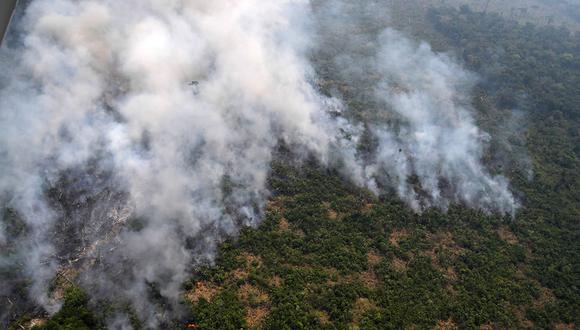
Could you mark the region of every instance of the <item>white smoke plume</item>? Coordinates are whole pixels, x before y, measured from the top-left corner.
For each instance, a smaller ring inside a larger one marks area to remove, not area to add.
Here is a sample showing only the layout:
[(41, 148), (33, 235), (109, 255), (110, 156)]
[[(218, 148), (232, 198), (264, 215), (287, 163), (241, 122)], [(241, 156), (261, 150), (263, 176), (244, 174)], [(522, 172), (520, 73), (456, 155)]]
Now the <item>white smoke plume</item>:
[[(446, 55), (436, 55), (426, 43), (416, 44), (395, 31), (388, 28), (378, 40), (382, 46), (377, 57), (376, 69), (383, 78), (376, 90), (378, 97), (383, 100), (394, 118), (388, 129), (378, 128), (380, 144), (376, 162), (389, 174), (389, 180), (396, 188), (397, 192), (415, 208), (438, 206), (446, 209), (450, 202), (464, 202), (471, 206), (489, 210), (497, 209), (505, 213), (513, 213), (518, 206), (508, 189), (508, 181), (503, 177), (490, 175), (481, 162), (484, 144), (490, 137), (476, 126), (470, 110), (470, 92), (474, 79), (471, 74), (463, 70)], [(407, 179), (413, 174), (417, 176), (426, 198), (420, 199)], [(447, 194), (442, 190), (453, 190)]]
[[(308, 57), (313, 46), (311, 6), (308, 1), (202, 0), (35, 0), (19, 23), (23, 38), (17, 46), (2, 49), (0, 68), (0, 195), (6, 206), (17, 211), (29, 231), (14, 246), (31, 281), (30, 296), (52, 313), (60, 306), (48, 297), (48, 285), (63, 260), (72, 263), (85, 259), (80, 280), (94, 296), (128, 299), (149, 327), (157, 328), (165, 316), (148, 302), (151, 285), (176, 308), (181, 287), (193, 265), (212, 259), (220, 239), (237, 233), (241, 227), (258, 225), (267, 195), (266, 181), (275, 148), (282, 142), (296, 154), (314, 156), (322, 165), (339, 167), (348, 180), (380, 193), (385, 184), (417, 210), (432, 206), (443, 207), (455, 202), (486, 210), (513, 213), (517, 207), (504, 178), (491, 176), (481, 163), (486, 137), (474, 124), (468, 100), (472, 77), (447, 57), (435, 54), (424, 44), (416, 45), (395, 31), (386, 31), (380, 41), (381, 47), (372, 66), (381, 77), (374, 96), (383, 103), (392, 120), (369, 125), (378, 145), (372, 157), (363, 161), (357, 150), (364, 126), (351, 118), (340, 100), (322, 95), (312, 86), (316, 78)], [(60, 242), (63, 227), (77, 244), (74, 248)], [(7, 245), (6, 225), (2, 226), (0, 245)], [(412, 176), (417, 176), (419, 184), (409, 184)], [(10, 291), (0, 283), (0, 294)], [(136, 220), (139, 229), (129, 228)]]

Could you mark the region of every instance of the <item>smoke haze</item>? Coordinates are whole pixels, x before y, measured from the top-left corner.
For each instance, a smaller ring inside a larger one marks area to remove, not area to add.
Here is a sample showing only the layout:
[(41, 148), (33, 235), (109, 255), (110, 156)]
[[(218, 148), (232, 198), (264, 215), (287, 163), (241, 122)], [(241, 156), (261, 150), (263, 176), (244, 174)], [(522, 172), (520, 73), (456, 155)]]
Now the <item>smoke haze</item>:
[[(346, 76), (373, 70), (378, 77), (371, 96), (385, 119), (366, 124), (353, 118), (341, 95), (327, 96), (316, 90), (317, 76), (309, 58), (325, 36), (314, 36), (318, 21), (309, 1), (293, 0), (268, 1), (114, 0), (33, 0), (18, 25), (23, 35), (17, 45), (2, 50), (0, 69), (0, 197), (5, 206), (16, 213), (27, 229), (16, 240), (11, 236), (8, 223), (0, 225), (0, 246), (10, 247), (10, 254), (0, 255), (1, 269), (19, 269), (32, 281), (28, 295), (52, 314), (59, 309), (59, 302), (49, 297), (48, 286), (61, 266), (71, 264), (80, 270), (79, 282), (95, 297), (128, 301), (149, 327), (156, 327), (168, 316), (151, 304), (149, 294), (152, 287), (177, 311), (181, 287), (192, 267), (212, 259), (221, 239), (237, 234), (243, 226), (258, 226), (268, 194), (266, 182), (275, 148), (283, 142), (298, 157), (314, 157), (322, 165), (339, 169), (345, 179), (380, 194), (392, 190), (418, 212), (428, 207), (447, 208), (450, 203), (460, 203), (489, 212), (514, 213), (518, 207), (503, 176), (492, 176), (480, 162), (490, 137), (478, 129), (471, 114), (470, 89), (476, 79), (447, 56), (434, 53), (426, 43), (417, 44), (391, 28), (382, 32), (368, 61), (362, 64), (347, 57), (336, 59)], [(365, 133), (378, 142), (371, 155), (361, 155), (357, 147)], [(14, 289), (9, 280), (0, 285), (0, 295), (10, 295)], [(126, 319), (120, 316), (111, 322), (128, 328)], [(340, 4), (328, 4), (335, 11), (343, 14)], [(345, 24), (340, 16), (328, 24)]]

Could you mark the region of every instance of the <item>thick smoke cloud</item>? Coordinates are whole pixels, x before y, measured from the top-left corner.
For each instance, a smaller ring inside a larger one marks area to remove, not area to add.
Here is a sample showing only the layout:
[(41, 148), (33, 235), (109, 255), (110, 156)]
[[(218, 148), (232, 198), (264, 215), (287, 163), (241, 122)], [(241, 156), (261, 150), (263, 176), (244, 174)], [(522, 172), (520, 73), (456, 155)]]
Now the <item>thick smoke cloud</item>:
[[(416, 209), (426, 206), (436, 206), (447, 208), (449, 202), (464, 202), (471, 206), (490, 210), (495, 208), (507, 213), (515, 213), (516, 203), (508, 189), (508, 182), (501, 176), (491, 176), (481, 163), (483, 155), (483, 143), (490, 138), (478, 129), (470, 112), (470, 90), (475, 79), (444, 55), (435, 55), (427, 43), (416, 44), (390, 28), (380, 36), (379, 42), (382, 46), (377, 57), (376, 69), (383, 77), (376, 89), (377, 97), (383, 100), (394, 117), (395, 125), (390, 125), (389, 129), (378, 128), (380, 144), (377, 161), (386, 171), (400, 196), (409, 202)], [(419, 179), (425, 198), (420, 199), (407, 180), (414, 173)], [(451, 194), (443, 192), (452, 189)]]
[[(0, 267), (10, 268), (18, 258), (27, 277), (31, 279), (30, 296), (52, 313), (60, 304), (48, 296), (48, 285), (62, 265), (71, 264), (82, 272), (78, 279), (94, 297), (127, 299), (152, 328), (166, 317), (148, 299), (152, 287), (177, 310), (181, 286), (193, 266), (211, 259), (220, 240), (237, 233), (241, 227), (258, 225), (268, 193), (266, 183), (273, 154), (280, 142), (290, 147), (295, 155), (314, 157), (323, 165), (339, 168), (347, 180), (380, 193), (389, 187), (418, 211), (431, 206), (445, 208), (454, 201), (488, 211), (514, 213), (517, 207), (504, 178), (490, 175), (480, 162), (488, 137), (475, 126), (469, 107), (469, 88), (474, 78), (447, 57), (433, 53), (426, 44), (417, 45), (393, 30), (384, 31), (373, 63), (365, 63), (381, 77), (374, 88), (374, 98), (383, 105), (389, 121), (365, 125), (354, 120), (339, 99), (321, 95), (314, 86), (316, 79), (309, 57), (315, 39), (310, 38), (313, 26), (310, 3), (298, 0), (263, 1), (126, 0), (36, 0), (19, 23), (23, 36), (19, 45), (2, 51), (0, 103), (0, 196), (6, 207), (16, 211), (28, 230), (16, 242), (10, 241), (7, 224), (0, 227), (0, 244), (14, 251), (10, 260), (3, 255)], [(356, 147), (364, 134), (371, 134), (378, 144), (371, 157), (360, 155)], [(0, 284), (0, 294), (11, 292), (10, 284)], [(126, 317), (120, 316), (112, 322), (126, 324)], [(409, 184), (414, 175), (419, 183)]]

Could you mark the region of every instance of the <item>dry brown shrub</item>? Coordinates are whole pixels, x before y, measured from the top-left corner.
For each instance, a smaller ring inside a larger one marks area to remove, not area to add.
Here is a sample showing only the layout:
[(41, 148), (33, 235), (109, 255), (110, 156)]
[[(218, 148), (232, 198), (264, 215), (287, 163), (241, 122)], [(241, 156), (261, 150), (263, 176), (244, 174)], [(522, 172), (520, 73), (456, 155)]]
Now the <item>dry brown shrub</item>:
[(449, 280), (453, 281), (457, 280), (458, 277), (456, 272), (454, 268), (450, 266), (446, 267), (443, 267), (439, 262), (438, 256), (437, 255), (434, 248), (425, 252), (424, 251), (424, 255), (425, 255), (431, 259), (431, 265), (438, 271), (443, 274), (444, 277)]
[(334, 286), (340, 284), (350, 284), (361, 281), (360, 274), (356, 274), (342, 275), (336, 268), (326, 267), (321, 269), (329, 278), (326, 283), (327, 286)]
[(371, 203), (367, 203), (363, 206), (362, 211), (362, 213), (366, 215), (367, 214), (371, 212), (375, 205), (376, 204)]
[(280, 200), (269, 200), (266, 204), (266, 211), (269, 212), (276, 212), (281, 211), (281, 204)]
[(369, 289), (373, 290), (378, 288), (380, 283), (376, 275), (372, 270), (368, 270), (368, 271), (362, 273), (361, 276), (361, 280), (365, 287)]
[(369, 251), (367, 255), (367, 262), (370, 267), (372, 267), (376, 266), (381, 263), (381, 262), (383, 258), (377, 252), (373, 251)]
[(398, 246), (400, 240), (409, 236), (409, 234), (407, 230), (405, 229), (394, 229), (392, 233), (391, 233), (389, 237), (389, 241), (391, 245)]
[(335, 220), (339, 220), (340, 216), (338, 212), (337, 212), (331, 208), (331, 204), (327, 202), (323, 202), (322, 205), (327, 211), (327, 215), (328, 219), (335, 221)]
[(325, 326), (330, 324), (330, 318), (329, 316), (326, 312), (322, 311), (315, 311), (314, 314), (318, 320), (321, 325)]
[(219, 291), (219, 287), (218, 287), (211, 283), (203, 281), (196, 282), (195, 288), (186, 293), (186, 299), (193, 303), (197, 303), (201, 299), (205, 299), (203, 300), (210, 301)]
[(573, 323), (566, 324), (564, 323), (559, 323), (554, 325), (554, 330), (571, 330), (575, 329), (575, 324)]
[(355, 301), (352, 312), (352, 321), (355, 326), (359, 326), (358, 325), (364, 314), (370, 311), (376, 310), (378, 308), (377, 307), (373, 302), (366, 298), (360, 298)]
[(497, 231), (498, 234), (501, 239), (509, 244), (514, 245), (518, 244), (518, 240), (515, 234), (506, 226), (501, 226)]
[(240, 280), (246, 280), (249, 276), (249, 272), (243, 269), (239, 268), (237, 269), (235, 269), (231, 274), (232, 278), (239, 281)]
[(446, 279), (454, 281), (458, 279), (457, 273), (456, 272), (454, 268), (450, 266), (448, 266), (448, 267), (444, 269), (443, 274)]
[(432, 329), (437, 330), (454, 330), (459, 329), (458, 327), (452, 319), (444, 320), (446, 321), (442, 320), (438, 321), (434, 328)]
[(427, 256), (431, 257), (432, 260), (436, 262), (437, 258), (436, 255), (436, 251), (444, 251), (450, 254), (454, 258), (455, 258), (461, 255), (465, 252), (465, 249), (457, 245), (457, 244), (454, 240), (452, 233), (447, 231), (442, 232), (438, 232), (434, 234), (428, 234), (427, 239), (433, 242), (435, 246), (432, 250), (425, 253)]
[(304, 238), (306, 236), (303, 230), (299, 229), (295, 229), (294, 231), (293, 229), (293, 234), (301, 238)]
[(284, 210), (284, 203), (289, 200), (291, 200), (291, 197), (285, 196), (278, 196), (268, 201), (266, 205), (266, 211), (269, 212), (283, 212)]
[(329, 209), (328, 212), (328, 218), (333, 221), (338, 219), (339, 215), (337, 212), (331, 209)]
[(442, 249), (451, 250), (461, 249), (456, 243), (454, 240), (453, 235), (451, 232), (447, 231), (440, 231), (433, 234), (427, 234), (427, 239), (433, 242), (434, 242), (435, 246), (436, 246)]
[(286, 218), (281, 218), (279, 222), (278, 227), (279, 232), (286, 232), (290, 231), (290, 224)]
[(524, 279), (527, 278), (526, 271), (527, 273), (527, 265), (522, 263), (519, 263), (517, 266), (515, 273), (516, 278), (520, 279)]
[(480, 329), (481, 330), (492, 330), (494, 329), (492, 325), (490, 324), (484, 324), (479, 327)]
[(404, 261), (398, 258), (394, 258), (391, 263), (391, 265), (395, 271), (399, 272), (403, 272), (407, 270), (407, 263)]
[(541, 286), (539, 290), (540, 292), (539, 297), (533, 301), (533, 305), (536, 307), (542, 307), (546, 305), (547, 304), (555, 302), (556, 299), (554, 293), (549, 288), (543, 287)]
[(241, 286), (238, 291), (238, 298), (243, 302), (248, 305), (252, 305), (253, 306), (263, 304), (269, 302), (269, 296), (263, 291), (259, 288), (247, 283)]
[(438, 263), (438, 259), (437, 254), (434, 247), (434, 249), (428, 250), (424, 252), (423, 253), (423, 254), (431, 259), (431, 264), (435, 267), (437, 268)]
[(276, 275), (273, 276), (273, 277), (268, 280), (268, 284), (272, 287), (281, 287), (283, 282), (282, 278), (280, 276)]
[(532, 328), (534, 327), (534, 323), (526, 318), (525, 313), (525, 307), (512, 307), (510, 309), (516, 317), (516, 318), (521, 326), (522, 327), (528, 329)]
[(448, 248), (452, 247), (456, 245), (453, 237), (452, 233), (448, 231), (444, 231), (437, 234), (436, 236), (439, 243), (441, 245)]
[(279, 222), (278, 224), (277, 231), (279, 233), (292, 233), (292, 234), (302, 238), (306, 236), (305, 235), (304, 232), (300, 229), (293, 226), (292, 225), (286, 218), (282, 217)]
[(247, 308), (246, 311), (246, 315), (245, 319), (247, 324), (250, 328), (258, 328), (263, 322), (266, 318), (269, 312), (269, 310), (265, 307), (259, 307), (257, 308)]
[(457, 296), (458, 294), (458, 292), (452, 285), (448, 284), (449, 285), (445, 285), (444, 290), (445, 288), (445, 292), (446, 292), (451, 296)]
[(238, 258), (239, 261), (244, 262), (245, 266), (246, 269), (257, 268), (258, 268), (262, 267), (263, 263), (262, 259), (260, 256), (256, 256), (252, 254), (248, 253), (242, 253)]

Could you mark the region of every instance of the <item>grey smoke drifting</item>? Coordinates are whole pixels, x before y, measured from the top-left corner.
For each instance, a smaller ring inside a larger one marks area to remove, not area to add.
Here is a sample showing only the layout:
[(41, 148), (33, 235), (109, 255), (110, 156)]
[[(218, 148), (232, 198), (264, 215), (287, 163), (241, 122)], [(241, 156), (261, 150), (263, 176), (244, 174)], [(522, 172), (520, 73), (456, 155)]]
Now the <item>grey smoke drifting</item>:
[[(480, 162), (483, 155), (483, 145), (490, 137), (478, 129), (470, 112), (470, 92), (474, 78), (444, 55), (435, 55), (427, 44), (416, 44), (390, 28), (382, 34), (379, 40), (382, 47), (378, 55), (376, 69), (383, 77), (376, 90), (379, 98), (383, 99), (395, 118), (396, 126), (390, 125), (390, 129), (378, 128), (380, 144), (377, 161), (388, 173), (400, 196), (409, 202), (414, 208), (419, 209), (421, 201), (427, 206), (447, 207), (450, 202), (464, 202), (471, 206), (490, 210), (495, 208), (506, 213), (515, 213), (516, 204), (509, 190), (507, 181), (500, 176), (492, 177)], [(420, 200), (407, 180), (412, 174), (416, 174), (427, 197)], [(450, 186), (453, 191), (450, 195), (442, 192)]]
[[(263, 1), (126, 0), (35, 0), (19, 24), (24, 36), (19, 46), (4, 50), (1, 58), (0, 123), (0, 195), (6, 206), (16, 211), (28, 230), (18, 242), (9, 241), (6, 226), (0, 227), (0, 245), (11, 245), (32, 282), (30, 296), (52, 313), (60, 306), (48, 296), (48, 285), (61, 265), (70, 262), (82, 271), (79, 281), (96, 297), (128, 299), (151, 328), (166, 317), (150, 303), (149, 295), (152, 285), (175, 309), (189, 270), (197, 264), (212, 259), (220, 239), (237, 234), (242, 227), (258, 225), (267, 196), (266, 181), (275, 148), (283, 142), (297, 155), (314, 156), (322, 165), (338, 167), (347, 179), (381, 194), (383, 187), (391, 188), (417, 211), (433, 206), (444, 208), (456, 202), (489, 211), (513, 213), (518, 208), (504, 178), (490, 175), (480, 162), (488, 136), (477, 128), (470, 113), (469, 92), (473, 78), (449, 58), (432, 52), (426, 44), (417, 45), (395, 31), (387, 30), (379, 40), (380, 48), (369, 65), (380, 77), (372, 93), (389, 120), (370, 124), (369, 130), (379, 144), (371, 157), (362, 157), (356, 148), (365, 130), (340, 99), (321, 95), (312, 84), (317, 78), (308, 57), (316, 39), (310, 38), (313, 25), (310, 3), (299, 0)], [(69, 246), (61, 242), (72, 237), (77, 244)], [(419, 184), (409, 184), (412, 176), (417, 176)], [(11, 290), (1, 283), (0, 294)]]

